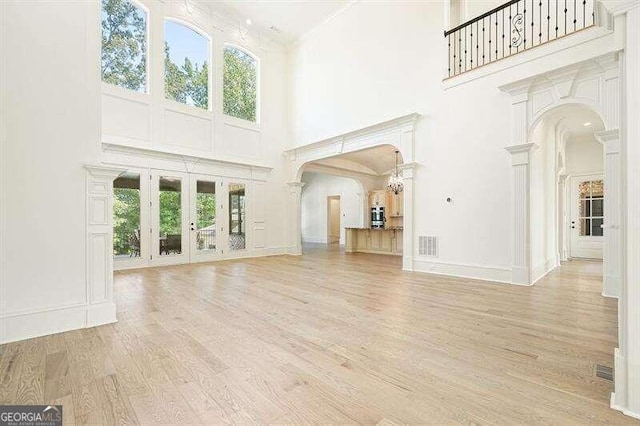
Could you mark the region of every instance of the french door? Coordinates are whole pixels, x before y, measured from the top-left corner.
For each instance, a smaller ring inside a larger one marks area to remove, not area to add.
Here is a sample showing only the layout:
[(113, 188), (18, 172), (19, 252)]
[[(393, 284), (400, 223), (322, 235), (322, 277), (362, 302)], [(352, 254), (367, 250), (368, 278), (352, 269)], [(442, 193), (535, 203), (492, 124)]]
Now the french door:
[(570, 224), (570, 256), (577, 258), (589, 258), (602, 259), (603, 247), (604, 197), (604, 183), (602, 175), (572, 176), (570, 189), (571, 193)]
[(168, 265), (211, 261), (226, 257), (236, 257), (247, 248), (247, 182), (208, 175), (153, 169), (147, 169), (125, 174), (114, 183), (114, 269), (123, 269), (136, 267)]
[(204, 175), (190, 175), (190, 207), (189, 238), (190, 262), (200, 262), (214, 260), (221, 257), (224, 251), (224, 236), (225, 232), (224, 221), (218, 218), (223, 218), (226, 207), (223, 194), (225, 189), (222, 179)]
[(151, 223), (150, 233), (151, 247), (150, 265), (155, 266), (188, 263), (190, 255), (189, 245), (190, 237), (189, 233), (190, 211), (189, 188), (189, 175), (184, 173), (159, 170), (151, 170), (151, 199), (150, 203)]

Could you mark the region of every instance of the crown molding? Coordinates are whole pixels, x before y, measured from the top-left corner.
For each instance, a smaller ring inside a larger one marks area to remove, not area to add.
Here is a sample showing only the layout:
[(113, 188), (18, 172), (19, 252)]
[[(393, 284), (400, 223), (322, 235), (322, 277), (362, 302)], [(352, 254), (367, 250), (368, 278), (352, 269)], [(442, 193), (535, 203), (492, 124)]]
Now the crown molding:
[(412, 113), (392, 119), (339, 135), (303, 145), (299, 147), (290, 149), (285, 151), (285, 156), (290, 159), (294, 159), (301, 154), (307, 151), (311, 151), (316, 150), (324, 146), (329, 146), (336, 143), (367, 136), (376, 133), (404, 128), (408, 127), (407, 131), (414, 131), (416, 122), (421, 118), (421, 114), (416, 113)]

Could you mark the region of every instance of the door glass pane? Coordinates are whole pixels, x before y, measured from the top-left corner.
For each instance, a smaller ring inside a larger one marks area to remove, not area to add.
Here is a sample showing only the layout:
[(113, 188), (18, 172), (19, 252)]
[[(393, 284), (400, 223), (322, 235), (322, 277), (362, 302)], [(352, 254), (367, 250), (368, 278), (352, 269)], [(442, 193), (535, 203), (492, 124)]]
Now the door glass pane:
[(133, 173), (126, 173), (114, 180), (114, 190), (113, 245), (113, 253), (116, 258), (131, 258), (140, 256), (140, 175)]
[(578, 190), (579, 199), (578, 212), (578, 227), (580, 236), (591, 236), (598, 237), (603, 236), (603, 231), (601, 227), (603, 223), (604, 210), (603, 206), (604, 188), (604, 180), (596, 180), (594, 181), (587, 181), (579, 183)]
[(596, 217), (602, 217), (603, 215), (603, 199), (601, 198), (599, 199), (597, 198), (592, 200), (592, 215)]
[(201, 181), (197, 181), (196, 185), (197, 189), (196, 198), (197, 209), (196, 238), (196, 250), (216, 250), (216, 211), (215, 182)]
[(182, 236), (182, 220), (181, 197), (181, 179), (177, 178), (160, 176), (159, 181), (159, 255), (181, 254), (182, 250)]
[(603, 219), (601, 218), (593, 218), (591, 222), (591, 235), (594, 236), (603, 236), (603, 230), (601, 226), (603, 223)]
[(579, 219), (579, 235), (582, 236), (589, 236), (591, 232), (591, 220), (589, 219)]
[(245, 184), (237, 184), (229, 183), (229, 246), (230, 250), (240, 250), (245, 249), (246, 245), (245, 236), (246, 229), (245, 216)]
[(603, 197), (604, 195), (604, 184), (603, 180), (599, 180), (595, 181), (591, 181), (591, 196), (592, 198), (599, 197)]

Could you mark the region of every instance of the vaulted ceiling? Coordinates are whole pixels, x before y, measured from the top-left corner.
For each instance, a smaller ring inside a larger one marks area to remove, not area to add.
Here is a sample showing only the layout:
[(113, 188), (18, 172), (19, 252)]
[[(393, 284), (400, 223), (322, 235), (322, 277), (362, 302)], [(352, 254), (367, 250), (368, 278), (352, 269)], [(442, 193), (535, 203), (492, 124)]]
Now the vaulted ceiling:
[(208, 5), (211, 9), (229, 17), (233, 17), (244, 25), (251, 19), (251, 25), (263, 34), (284, 45), (290, 45), (294, 43), (301, 37), (322, 23), (353, 2), (353, 0), (326, 0), (306, 1), (262, 0), (258, 1), (252, 0), (245, 1), (231, 0), (196, 0), (200, 3)]
[[(378, 147), (340, 155), (326, 159), (316, 161), (310, 164), (332, 169), (333, 174), (339, 174), (341, 170), (346, 174), (356, 173), (357, 174), (368, 175), (374, 177), (382, 176), (390, 173), (395, 166), (395, 148), (390, 145), (384, 145)], [(398, 160), (401, 165), (402, 158), (400, 154)]]

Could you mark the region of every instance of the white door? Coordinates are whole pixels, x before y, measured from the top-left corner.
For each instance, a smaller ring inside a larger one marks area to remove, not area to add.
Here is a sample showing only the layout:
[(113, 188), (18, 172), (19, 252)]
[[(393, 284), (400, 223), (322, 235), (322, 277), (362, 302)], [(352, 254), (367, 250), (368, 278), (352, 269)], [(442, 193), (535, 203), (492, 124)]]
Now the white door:
[(226, 190), (227, 212), (225, 220), (225, 225), (221, 226), (223, 238), (226, 238), (226, 248), (228, 257), (237, 257), (242, 255), (247, 250), (248, 244), (248, 225), (249, 223), (247, 213), (248, 209), (247, 196), (247, 182), (239, 180), (231, 180), (225, 183)]
[(134, 169), (130, 168), (127, 172), (115, 179), (113, 186), (113, 196), (114, 200), (113, 213), (113, 244), (114, 270), (143, 267), (148, 266), (150, 252), (149, 193), (149, 174), (148, 169)]
[(603, 231), (602, 227), (604, 218), (604, 183), (602, 175), (584, 175), (571, 177), (570, 191), (571, 195), (569, 199), (571, 203), (569, 223), (570, 239), (570, 257), (602, 259), (603, 245)]
[(190, 175), (190, 221), (189, 225), (190, 243), (190, 262), (197, 262), (212, 261), (220, 257), (223, 251), (223, 238), (224, 210), (225, 206), (223, 192), (223, 183), (221, 179), (212, 176), (202, 175)]
[(190, 218), (189, 201), (189, 178), (187, 174), (173, 171), (151, 170), (151, 251), (150, 264), (154, 266), (189, 263), (189, 222)]
[(341, 226), (340, 221), (340, 196), (327, 196), (328, 204), (328, 211), (327, 215), (328, 225), (328, 235), (327, 242), (328, 244), (339, 243), (340, 241)]

